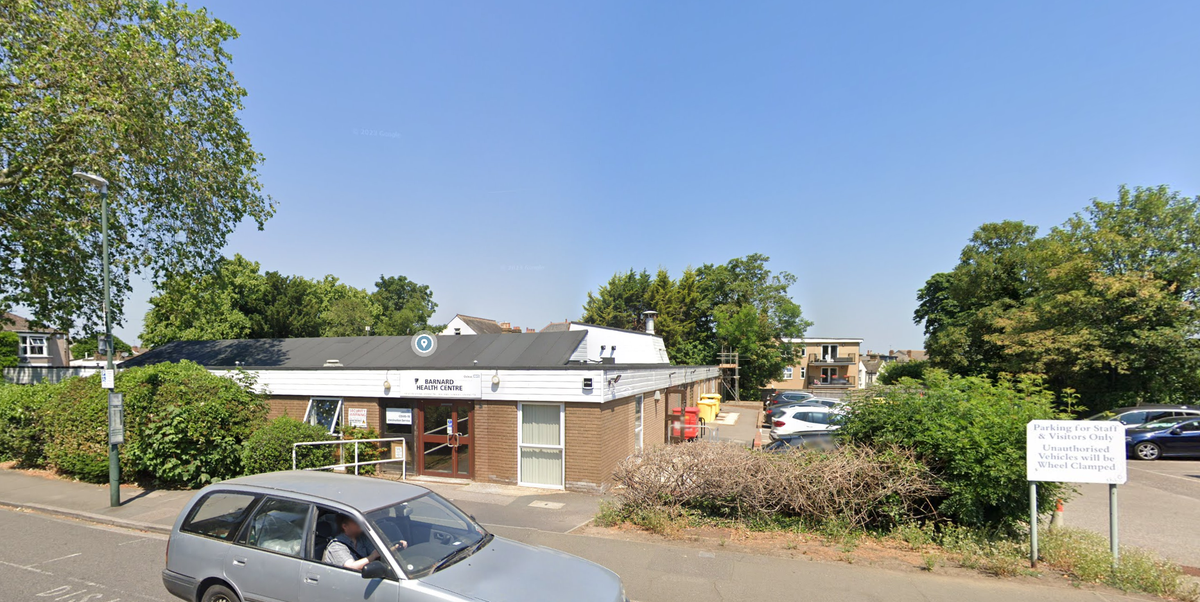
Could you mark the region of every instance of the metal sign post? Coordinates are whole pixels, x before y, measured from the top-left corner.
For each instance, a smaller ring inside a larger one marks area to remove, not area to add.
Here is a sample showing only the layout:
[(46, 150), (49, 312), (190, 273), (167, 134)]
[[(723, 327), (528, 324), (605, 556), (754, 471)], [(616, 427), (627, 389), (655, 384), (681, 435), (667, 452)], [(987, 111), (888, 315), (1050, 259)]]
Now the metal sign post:
[(1125, 424), (1113, 421), (1035, 420), (1027, 423), (1027, 479), (1030, 485), (1030, 566), (1036, 569), (1038, 556), (1038, 521), (1037, 482), (1098, 483), (1109, 485), (1110, 510), (1110, 541), (1114, 569), (1118, 562), (1118, 525), (1117, 486), (1127, 481), (1127, 463), (1125, 449)]

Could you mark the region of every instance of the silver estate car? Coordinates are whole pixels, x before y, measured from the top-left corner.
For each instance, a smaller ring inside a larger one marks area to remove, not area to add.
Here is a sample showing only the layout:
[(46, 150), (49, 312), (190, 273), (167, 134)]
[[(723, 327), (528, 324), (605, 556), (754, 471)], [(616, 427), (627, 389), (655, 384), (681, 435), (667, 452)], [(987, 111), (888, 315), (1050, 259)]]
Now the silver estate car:
[[(163, 582), (171, 594), (190, 602), (291, 602), (562, 601), (627, 602), (619, 576), (592, 562), (551, 549), (527, 545), (494, 536), (451, 503), (423, 487), (379, 479), (318, 472), (294, 471), (263, 474), (235, 479), (208, 486), (197, 493), (177, 519), (168, 542)], [(338, 515), (354, 518), (375, 550), (391, 550), (358, 571), (321, 562), (326, 547), (336, 535)]]

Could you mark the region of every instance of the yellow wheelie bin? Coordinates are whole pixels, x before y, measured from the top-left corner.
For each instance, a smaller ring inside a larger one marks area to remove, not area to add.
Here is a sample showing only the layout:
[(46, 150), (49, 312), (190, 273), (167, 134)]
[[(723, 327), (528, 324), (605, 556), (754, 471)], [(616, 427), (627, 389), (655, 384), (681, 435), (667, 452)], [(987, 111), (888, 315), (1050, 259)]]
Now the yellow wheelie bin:
[(712, 423), (716, 418), (720, 411), (721, 396), (718, 394), (703, 394), (697, 404), (699, 408), (699, 417), (706, 423)]

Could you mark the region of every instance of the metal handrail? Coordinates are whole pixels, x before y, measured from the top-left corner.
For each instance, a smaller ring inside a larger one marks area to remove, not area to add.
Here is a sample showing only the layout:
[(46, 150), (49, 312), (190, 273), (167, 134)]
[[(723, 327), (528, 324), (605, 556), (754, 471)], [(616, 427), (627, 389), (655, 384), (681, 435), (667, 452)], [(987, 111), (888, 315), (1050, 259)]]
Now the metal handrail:
[(354, 446), (354, 462), (337, 464), (325, 466), (308, 468), (303, 470), (324, 470), (354, 467), (354, 474), (359, 475), (359, 466), (363, 466), (396, 462), (401, 462), (402, 468), (402, 479), (407, 479), (407, 449), (405, 445), (400, 446), (400, 457), (381, 460), (359, 462), (358, 443), (406, 442), (406, 438), (402, 437), (395, 438), (384, 438), (318, 441), (297, 442), (293, 443), (292, 456), (292, 469), (297, 470), (297, 450), (299, 446), (336, 445), (341, 445), (344, 458), (344, 444), (352, 442)]

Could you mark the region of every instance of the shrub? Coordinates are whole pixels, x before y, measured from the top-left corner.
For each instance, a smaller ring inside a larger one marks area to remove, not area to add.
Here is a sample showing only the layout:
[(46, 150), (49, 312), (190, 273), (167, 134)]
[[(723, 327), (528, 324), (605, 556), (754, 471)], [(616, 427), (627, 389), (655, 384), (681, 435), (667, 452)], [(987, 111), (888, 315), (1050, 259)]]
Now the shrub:
[(902, 378), (910, 378), (920, 380), (923, 376), (926, 369), (930, 367), (928, 360), (914, 360), (905, 362), (890, 362), (884, 365), (880, 370), (877, 380), (878, 384), (885, 385), (891, 385), (898, 384)]
[[(333, 438), (324, 427), (303, 422), (287, 416), (282, 416), (271, 421), (257, 431), (246, 441), (242, 453), (242, 463), (245, 474), (254, 474), (292, 469), (292, 451), (294, 442), (332, 440)], [(310, 468), (334, 464), (334, 446), (301, 446), (297, 451), (297, 468)]]
[(1101, 535), (1080, 529), (1065, 528), (1052, 530), (1043, 530), (1040, 548), (1041, 556), (1046, 562), (1083, 582), (1102, 583), (1127, 591), (1138, 591), (1181, 600), (1196, 600), (1200, 595), (1200, 588), (1186, 576), (1180, 567), (1142, 549), (1121, 547), (1120, 561), (1114, 571), (1108, 540)]
[[(191, 487), (241, 474), (240, 455), (242, 443), (265, 420), (266, 402), (252, 391), (252, 384), (243, 377), (231, 378), (215, 375), (193, 362), (132, 368), (118, 374), (114, 389), (125, 396), (125, 444), (121, 446), (124, 481), (146, 480), (169, 486)], [(86, 378), (67, 379), (45, 405), (46, 461), (50, 467), (83, 480), (102, 482), (107, 479), (107, 391), (100, 387), (99, 374)]]
[[(358, 447), (358, 458), (359, 462), (376, 461), (382, 458), (381, 449), (377, 443), (360, 443)], [(342, 438), (348, 441), (359, 439), (375, 439), (380, 438), (378, 432), (371, 428), (366, 429), (351, 427), (342, 430)], [(342, 463), (349, 463), (355, 460), (353, 444), (342, 446), (346, 457), (341, 460)], [(359, 467), (359, 474), (366, 475), (373, 475), (377, 473), (378, 464)]]
[(742, 518), (790, 516), (823, 523), (836, 521), (852, 528), (888, 526), (927, 516), (932, 509), (926, 500), (938, 492), (929, 473), (905, 451), (846, 446), (827, 452), (800, 450), (779, 455), (753, 451), (736, 444), (701, 442), (653, 448), (621, 463), (613, 476), (623, 487), (617, 493), (621, 511), (628, 517), (664, 509), (671, 515), (688, 509), (721, 518)]
[(219, 376), (192, 362), (158, 364), (126, 371), (118, 378), (117, 390), (125, 394), (128, 431), (132, 433), (124, 447), (130, 470), (146, 479), (170, 486), (195, 487), (242, 474), (241, 455), (243, 443), (266, 422), (267, 402), (253, 391), (253, 384), (244, 373), (235, 373), (233, 377)]
[[(922, 381), (905, 378), (898, 385), (877, 387), (844, 403), (845, 420), (838, 434), (851, 443), (881, 447), (898, 446), (909, 450), (936, 475), (944, 496), (938, 501), (938, 511), (959, 524), (977, 527), (1011, 529), (1020, 521), (1029, 519), (1025, 466), (1026, 425), (1030, 420), (1060, 418), (1053, 406), (1053, 396), (1036, 377), (1004, 378), (994, 381), (979, 377), (952, 377), (940, 370), (927, 370)], [(1039, 503), (1042, 511), (1049, 511), (1056, 498), (1065, 498), (1070, 491), (1060, 484), (1046, 483), (1039, 487)]]
[(0, 369), (15, 367), (19, 365), (19, 337), (16, 333), (9, 331), (0, 331)]
[(58, 385), (49, 384), (27, 385), (13, 385), (0, 383), (0, 460), (16, 460), (21, 467), (33, 467), (42, 466), (45, 440), (42, 419), (42, 409), (48, 399), (53, 395)]

